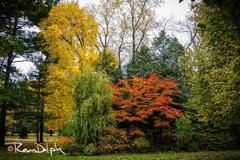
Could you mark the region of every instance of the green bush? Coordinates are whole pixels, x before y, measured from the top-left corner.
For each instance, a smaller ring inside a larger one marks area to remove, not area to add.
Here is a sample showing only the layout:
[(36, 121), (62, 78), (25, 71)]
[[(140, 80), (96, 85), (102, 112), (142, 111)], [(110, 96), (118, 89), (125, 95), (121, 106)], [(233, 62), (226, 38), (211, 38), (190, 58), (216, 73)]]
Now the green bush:
[(177, 119), (176, 126), (176, 131), (175, 133), (177, 145), (177, 150), (195, 151), (198, 150), (197, 134), (196, 133), (194, 128), (191, 124), (191, 122), (188, 118), (187, 116), (182, 116), (178, 121)]
[(83, 151), (83, 147), (79, 144), (75, 143), (70, 143), (72, 144), (68, 144), (66, 145), (62, 148), (65, 153), (72, 156), (80, 155)]
[(141, 137), (142, 138), (137, 138), (131, 143), (134, 149), (134, 151), (139, 152), (145, 152), (149, 150), (150, 146), (150, 145), (149, 141), (145, 138)]
[(211, 128), (211, 131), (208, 132), (204, 131), (200, 131), (201, 139), (200, 145), (201, 149), (208, 150), (227, 150), (236, 149), (238, 145), (236, 139), (230, 135), (228, 131), (220, 130), (219, 128), (215, 130), (214, 128)]
[(91, 156), (95, 154), (96, 152), (96, 148), (94, 144), (92, 143), (87, 145), (86, 145), (83, 150), (83, 154), (87, 156)]

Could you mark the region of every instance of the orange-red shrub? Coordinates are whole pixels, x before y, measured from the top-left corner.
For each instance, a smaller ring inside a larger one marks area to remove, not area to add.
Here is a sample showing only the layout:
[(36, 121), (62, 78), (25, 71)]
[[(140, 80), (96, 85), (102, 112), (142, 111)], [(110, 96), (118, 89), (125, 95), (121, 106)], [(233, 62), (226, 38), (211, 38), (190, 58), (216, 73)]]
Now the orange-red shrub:
[[(182, 94), (178, 88), (179, 84), (175, 81), (169, 78), (159, 79), (159, 75), (160, 74), (156, 73), (151, 75), (146, 79), (138, 77), (133, 77), (129, 80), (120, 80), (118, 84), (113, 84), (114, 92), (113, 101), (114, 105), (113, 106), (114, 110), (113, 113), (116, 117), (119, 123), (120, 128), (124, 128), (128, 130), (131, 134), (135, 133), (134, 128), (137, 128), (146, 133), (148, 129), (166, 128), (170, 127), (171, 123), (182, 115), (182, 111), (178, 107), (182, 105), (174, 100), (174, 99)], [(138, 129), (136, 133), (141, 133)]]

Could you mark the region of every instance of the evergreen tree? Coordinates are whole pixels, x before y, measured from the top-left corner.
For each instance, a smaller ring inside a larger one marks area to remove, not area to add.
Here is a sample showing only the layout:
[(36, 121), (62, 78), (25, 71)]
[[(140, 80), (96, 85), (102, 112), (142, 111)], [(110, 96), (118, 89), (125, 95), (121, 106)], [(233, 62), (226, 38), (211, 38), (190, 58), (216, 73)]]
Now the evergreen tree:
[(151, 74), (160, 70), (159, 66), (155, 61), (154, 57), (150, 50), (147, 46), (142, 46), (144, 47), (141, 47), (139, 52), (136, 52), (135, 59), (136, 60), (131, 59), (127, 66), (127, 75), (130, 79), (133, 76), (137, 76), (141, 77), (146, 78)]
[[(1, 73), (3, 73), (2, 79), (3, 83), (3, 87), (6, 92), (10, 92), (10, 87), (11, 75), (14, 71), (13, 68), (13, 63), (17, 62), (13, 60), (20, 55), (25, 55), (32, 52), (31, 41), (28, 40), (31, 39), (31, 35), (26, 32), (25, 28), (33, 25), (38, 23), (41, 18), (46, 16), (51, 6), (53, 1), (26, 0), (20, 1), (8, 0), (10, 1), (1, 1), (0, 6), (1, 10), (0, 11), (1, 16), (0, 19), (0, 45), (1, 67)], [(0, 126), (0, 145), (4, 145), (5, 141), (5, 133), (6, 113), (9, 106), (9, 99), (6, 98), (1, 101)]]
[(182, 45), (178, 42), (177, 38), (168, 36), (165, 31), (160, 31), (159, 35), (158, 36), (154, 38), (152, 50), (153, 54), (154, 53), (156, 64), (158, 64), (160, 69), (161, 69), (161, 75), (164, 77), (169, 76), (176, 80), (181, 81), (182, 75), (181, 69), (179, 63), (180, 65), (180, 58), (183, 54), (184, 53), (184, 49)]
[(45, 88), (46, 86), (47, 66), (48, 63), (49, 65), (49, 54), (38, 54), (37, 56), (33, 56), (32, 61), (34, 64), (36, 68), (30, 71), (28, 85), (30, 90), (34, 93), (35, 93), (36, 100), (35, 103), (37, 113), (36, 116), (37, 122), (37, 127), (36, 131), (37, 135), (37, 143), (42, 143), (43, 141), (44, 120), (44, 96), (46, 96)]

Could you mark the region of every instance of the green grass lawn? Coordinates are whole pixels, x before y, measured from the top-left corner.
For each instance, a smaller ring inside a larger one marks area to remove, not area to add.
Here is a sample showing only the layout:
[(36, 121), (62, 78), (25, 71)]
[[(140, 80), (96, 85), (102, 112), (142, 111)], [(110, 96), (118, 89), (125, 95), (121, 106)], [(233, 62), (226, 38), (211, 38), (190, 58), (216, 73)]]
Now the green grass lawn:
[[(141, 160), (240, 160), (240, 151), (216, 151), (194, 152), (158, 152), (154, 153), (138, 154), (117, 154), (112, 155), (90, 156), (72, 156), (56, 155), (56, 154), (51, 157), (51, 155), (49, 154), (18, 153), (16, 154), (12, 152), (8, 152), (5, 148), (0, 148), (0, 160), (80, 160), (84, 159), (91, 160)], [(18, 139), (18, 136), (8, 136), (5, 138), (9, 139), (13, 139), (11, 140), (17, 139), (17, 142), (21, 142), (25, 144), (30, 144), (30, 149), (33, 140), (35, 143), (35, 134), (30, 134), (26, 142), (22, 139)], [(46, 140), (54, 138), (58, 137), (57, 136), (57, 134), (51, 137), (47, 134), (44, 134), (44, 139)]]
[(118, 154), (114, 155), (92, 156), (73, 156), (53, 155), (52, 157), (48, 154), (19, 154), (15, 154), (8, 152), (2, 152), (4, 151), (0, 152), (0, 160), (80, 160), (84, 159), (91, 160), (140, 160), (240, 160), (240, 151), (221, 151), (215, 152), (211, 151), (203, 152), (161, 152), (142, 154)]
[[(57, 137), (58, 136), (57, 133), (56, 133), (51, 136), (47, 133), (45, 133), (43, 134), (45, 139), (48, 139), (53, 137)], [(34, 133), (28, 133), (28, 135), (27, 139), (36, 139), (36, 134)], [(19, 136), (16, 132), (13, 136), (9, 135), (6, 136), (6, 138), (19, 139)]]
[[(34, 133), (29, 133), (27, 138), (25, 139), (20, 139), (18, 134), (14, 134), (13, 136), (9, 135), (6, 136), (6, 142), (14, 142), (16, 141), (25, 143), (23, 142), (36, 142), (36, 134)], [(51, 136), (49, 134), (45, 133), (44, 134), (44, 141), (52, 141), (59, 136), (58, 135), (57, 133), (56, 135), (56, 133)]]

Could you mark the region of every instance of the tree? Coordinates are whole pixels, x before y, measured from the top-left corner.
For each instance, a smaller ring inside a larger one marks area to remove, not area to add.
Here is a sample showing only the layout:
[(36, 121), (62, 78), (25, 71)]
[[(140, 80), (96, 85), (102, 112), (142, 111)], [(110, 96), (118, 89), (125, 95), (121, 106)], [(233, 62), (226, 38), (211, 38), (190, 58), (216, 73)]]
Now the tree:
[[(3, 84), (5, 92), (10, 92), (10, 88), (11, 75), (14, 71), (13, 67), (13, 63), (16, 63), (15, 58), (19, 56), (27, 53), (32, 52), (31, 48), (28, 41), (30, 36), (24, 32), (24, 28), (38, 23), (39, 19), (47, 15), (48, 11), (52, 4), (48, 1), (38, 1), (34, 0), (26, 1), (15, 1), (11, 0), (9, 1), (4, 1), (0, 3), (1, 11), (0, 10), (1, 15), (0, 22), (0, 41), (1, 43), (0, 47), (1, 65), (1, 70), (4, 74), (2, 78), (4, 85)], [(9, 99), (6, 99), (1, 102), (0, 135), (0, 145), (4, 145), (5, 139), (4, 140), (5, 132), (5, 125), (7, 108), (9, 107)]]
[(15, 83), (15, 86), (13, 91), (15, 95), (12, 99), (14, 100), (14, 107), (15, 105), (13, 112), (14, 110), (14, 117), (17, 121), (17, 126), (20, 139), (21, 138), (27, 138), (28, 132), (35, 130), (36, 121), (34, 121), (36, 116), (36, 108), (37, 110), (36, 104), (37, 96), (29, 89), (28, 80), (27, 78), (24, 79)]
[(125, 16), (122, 5), (122, 0), (101, 0), (99, 4), (100, 5), (93, 5), (89, 7), (90, 12), (95, 18), (99, 25), (98, 39), (98, 43), (96, 44), (97, 50), (101, 53), (102, 57), (105, 57), (109, 55), (109, 53), (115, 54), (118, 58), (118, 69), (120, 73), (120, 76), (122, 76), (122, 64), (124, 60), (123, 52), (125, 51), (126, 42), (125, 38), (127, 34), (127, 28), (126, 23)]
[(119, 9), (121, 4), (120, 0), (101, 0), (99, 5), (93, 5), (89, 7), (89, 9), (90, 13), (94, 16), (99, 25), (98, 40), (99, 44), (98, 42), (97, 46), (96, 46), (101, 54), (105, 53), (105, 49), (109, 49), (110, 45), (112, 45), (113, 41), (113, 40), (116, 35), (114, 35), (116, 32), (115, 25), (118, 25), (116, 21), (117, 15), (119, 13)]
[(232, 148), (236, 147), (239, 142), (239, 99), (238, 99), (240, 91), (239, 84), (239, 50), (239, 33), (233, 22), (224, 15), (220, 9), (209, 7), (202, 3), (200, 3), (195, 9), (195, 18), (198, 27), (196, 30), (199, 35), (201, 41), (196, 49), (190, 50), (187, 52), (185, 58), (187, 59), (190, 84), (192, 90), (191, 93), (191, 97), (188, 102), (188, 107), (195, 111), (194, 118), (192, 118), (198, 128), (201, 138), (201, 146), (210, 149), (217, 149)]
[(118, 65), (118, 60), (116, 56), (111, 52), (107, 49), (106, 49), (104, 54), (100, 54), (98, 58), (99, 59), (96, 59), (95, 63), (95, 67), (96, 71), (105, 72), (110, 76), (113, 82), (117, 82), (118, 80), (121, 76), (121, 70), (119, 70)]
[(153, 52), (154, 62), (157, 70), (161, 72), (161, 76), (164, 77), (170, 77), (179, 82), (179, 89), (180, 89), (182, 93), (182, 97), (177, 99), (180, 103), (186, 101), (189, 93), (189, 88), (187, 78), (184, 72), (184, 68), (182, 66), (182, 58), (184, 55), (184, 47), (180, 43), (176, 37), (172, 37), (166, 34), (167, 33), (163, 30), (161, 31), (160, 31), (158, 36), (154, 37), (154, 38), (151, 50)]
[(140, 51), (136, 53), (135, 58), (135, 62), (131, 59), (127, 66), (127, 76), (130, 77), (134, 76), (138, 76), (146, 78), (147, 77), (151, 74), (156, 72), (160, 72), (161, 78), (170, 77), (173, 79), (178, 81), (180, 85), (179, 88), (182, 92), (182, 97), (178, 99), (183, 102), (186, 98), (188, 91), (186, 76), (184, 74), (183, 70), (181, 66), (181, 58), (184, 54), (184, 47), (178, 42), (177, 38), (173, 37), (171, 37), (164, 32), (166, 31), (160, 31), (159, 35), (155, 37), (154, 37), (152, 46), (149, 48), (145, 46), (141, 47)]
[(146, 46), (142, 46), (140, 50), (140, 51), (137, 52), (135, 56), (135, 61), (133, 61), (133, 58), (127, 65), (127, 77), (131, 78), (133, 76), (138, 76), (143, 78), (147, 78), (150, 75), (156, 72), (160, 71), (160, 69), (158, 63), (156, 63), (155, 58), (153, 54), (150, 49)]
[(77, 141), (81, 144), (86, 145), (90, 143), (95, 143), (102, 134), (104, 128), (108, 126), (112, 126), (115, 120), (112, 114), (112, 107), (111, 109), (112, 101), (112, 89), (109, 78), (105, 74), (92, 72), (94, 73), (82, 73), (78, 76), (75, 89), (75, 102), (73, 124), (74, 136)]
[(161, 75), (164, 77), (169, 76), (176, 80), (180, 81), (181, 83), (181, 79), (184, 77), (181, 74), (181, 69), (179, 65), (180, 63), (180, 58), (184, 53), (184, 48), (175, 37), (171, 37), (168, 35), (167, 35), (165, 31), (160, 31), (158, 36), (154, 38), (153, 42), (152, 51), (153, 52), (155, 56), (155, 60), (158, 65), (159, 63), (159, 67), (161, 70)]
[(48, 54), (38, 54), (38, 56), (33, 56), (32, 61), (34, 64), (36, 68), (30, 72), (29, 77), (30, 80), (28, 82), (29, 89), (34, 93), (36, 94), (36, 106), (37, 113), (36, 117), (37, 121), (37, 132), (36, 130), (37, 136), (37, 143), (43, 143), (43, 139), (44, 121), (44, 96), (46, 96), (46, 94), (44, 90), (46, 86), (47, 67), (47, 65), (49, 62), (48, 58), (49, 59)]
[(154, 9), (160, 4), (161, 0), (126, 0), (123, 5), (127, 6), (126, 13), (125, 13), (127, 18), (126, 19), (127, 26), (129, 30), (130, 37), (131, 51), (132, 60), (134, 63), (135, 57), (135, 55), (139, 50), (146, 40), (149, 32), (150, 31), (156, 26), (156, 22), (154, 18)]
[(42, 21), (40, 25), (41, 29), (41, 36), (45, 42), (46, 46), (45, 50), (50, 53), (50, 60), (51, 62), (47, 69), (48, 71), (47, 82), (45, 90), (47, 94), (45, 98), (45, 107), (48, 114), (52, 115), (52, 119), (49, 120), (46, 124), (49, 129), (54, 130), (58, 130), (68, 122), (73, 114), (74, 99), (73, 98), (73, 80), (75, 76), (84, 71), (85, 72), (93, 70), (93, 63), (97, 59), (98, 55), (95, 51), (96, 38), (97, 34), (97, 25), (92, 16), (89, 15), (84, 9), (80, 9), (77, 4), (71, 3), (69, 4), (60, 4), (53, 7), (49, 14), (48, 18)]
[(129, 131), (137, 128), (146, 134), (153, 144), (158, 144), (157, 138), (160, 142), (163, 137), (163, 129), (169, 129), (171, 125), (173, 125), (174, 121), (182, 115), (180, 108), (178, 108), (181, 104), (175, 102), (173, 97), (179, 96), (180, 92), (177, 88), (178, 87), (178, 83), (168, 78), (161, 80), (159, 79), (159, 75), (155, 73), (151, 75), (146, 79), (135, 76), (128, 81), (126, 80), (122, 80), (117, 84), (113, 85), (114, 89), (114, 95), (113, 99), (114, 107), (114, 113), (119, 123), (119, 128), (125, 128)]
[[(225, 16), (229, 19), (234, 23), (236, 24), (239, 29), (240, 22), (238, 17), (240, 16), (240, 9), (239, 11), (240, 6), (240, 2), (237, 0), (203, 0), (204, 3), (210, 7), (216, 8), (220, 9), (224, 16)], [(179, 0), (179, 2), (181, 2), (184, 0)], [(194, 2), (197, 0), (191, 0)]]
[(177, 149), (179, 150), (196, 151), (198, 148), (198, 142), (196, 130), (191, 123), (191, 121), (187, 115), (182, 116), (179, 120), (177, 120), (176, 124), (175, 137), (176, 135)]
[(100, 26), (99, 31), (99, 42), (100, 42), (98, 46), (100, 51), (104, 51), (104, 48), (107, 48), (111, 50), (118, 56), (119, 70), (122, 71), (122, 65), (126, 57), (131, 57), (134, 62), (135, 55), (140, 49), (142, 45), (147, 45), (148, 35), (151, 30), (156, 27), (156, 21), (154, 17), (155, 13), (154, 14), (154, 9), (160, 4), (161, 0), (102, 0), (98, 6), (94, 6), (92, 10), (92, 14), (95, 15), (96, 19)]
[(131, 60), (128, 65), (127, 68), (128, 76), (130, 77), (135, 75), (147, 78), (151, 73), (158, 72), (160, 71), (162, 77), (166, 77), (168, 76), (173, 78), (174, 79), (182, 82), (183, 76), (181, 73), (180, 61), (180, 57), (184, 54), (184, 49), (182, 45), (180, 44), (176, 38), (168, 36), (165, 32), (166, 31), (161, 31), (158, 36), (154, 37), (153, 43), (151, 48), (145, 47), (147, 46), (142, 46), (139, 52), (136, 53), (135, 57), (135, 61)]
[[(9, 102), (9, 106), (7, 112), (7, 121), (6, 126), (7, 126), (11, 125), (12, 121), (15, 121), (15, 125), (10, 128), (6, 128), (9, 129), (7, 130), (12, 132), (12, 133), (17, 131), (18, 132), (20, 137), (26, 138), (28, 132), (31, 131), (35, 131), (36, 121), (35, 122), (36, 112), (36, 101), (37, 97), (36, 96), (29, 88), (28, 84), (28, 80), (25, 75), (21, 75), (19, 74), (12, 78), (14, 81), (12, 80), (10, 84), (11, 88), (11, 93), (9, 94), (4, 93), (3, 95), (8, 96)], [(11, 115), (8, 113), (12, 113), (12, 117), (8, 117)], [(2, 100), (0, 97), (0, 101)], [(4, 99), (6, 98), (5, 96)]]

